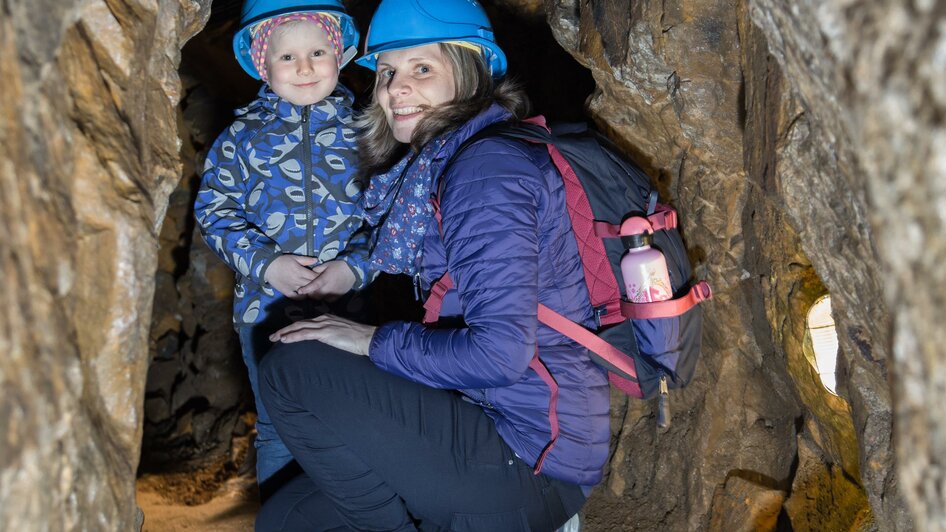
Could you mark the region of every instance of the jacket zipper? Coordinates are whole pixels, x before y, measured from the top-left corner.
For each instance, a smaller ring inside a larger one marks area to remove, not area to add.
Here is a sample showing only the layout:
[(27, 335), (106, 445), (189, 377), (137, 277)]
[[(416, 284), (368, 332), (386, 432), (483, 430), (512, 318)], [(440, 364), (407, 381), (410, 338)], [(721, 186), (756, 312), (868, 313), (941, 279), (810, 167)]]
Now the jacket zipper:
[(308, 125), (309, 105), (303, 106), (301, 119), (303, 132), (304, 154), (303, 176), (304, 182), (304, 190), (306, 201), (306, 228), (304, 253), (309, 256), (313, 256), (315, 249), (310, 250), (310, 246), (313, 241), (313, 207), (311, 185), (311, 164), (312, 150)]
[(415, 300), (419, 302), (423, 301), (423, 292), (421, 286), (421, 277), (420, 273), (415, 273), (413, 277), (413, 282), (414, 294)]
[(495, 406), (489, 401), (486, 393), (486, 389), (468, 389), (464, 391), (467, 398), (477, 405), (484, 408), (495, 410)]

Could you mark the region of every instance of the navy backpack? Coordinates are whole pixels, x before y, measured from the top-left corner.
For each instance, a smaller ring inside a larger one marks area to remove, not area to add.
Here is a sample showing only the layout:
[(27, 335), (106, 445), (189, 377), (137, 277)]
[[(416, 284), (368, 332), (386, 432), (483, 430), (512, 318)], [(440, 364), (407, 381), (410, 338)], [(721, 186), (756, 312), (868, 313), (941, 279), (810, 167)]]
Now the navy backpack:
[[(625, 393), (636, 398), (649, 399), (659, 394), (658, 425), (665, 428), (669, 423), (668, 389), (686, 386), (692, 378), (701, 348), (702, 313), (698, 303), (713, 296), (706, 281), (692, 282), (689, 260), (677, 226), (676, 210), (657, 202), (657, 193), (647, 175), (634, 164), (625, 159), (610, 141), (583, 123), (569, 123), (547, 127), (541, 115), (518, 123), (500, 123), (489, 126), (465, 141), (455, 153), (454, 157), (470, 145), (485, 138), (502, 137), (545, 145), (565, 184), (567, 208), (577, 240), (597, 328), (590, 331), (540, 304), (538, 313), (539, 321), (588, 348), (595, 362), (609, 371), (610, 382)], [(638, 232), (643, 225), (652, 233), (653, 246), (663, 253), (667, 261), (673, 292), (672, 300), (649, 303), (631, 303), (625, 300), (620, 261), (626, 249), (622, 238)], [(437, 321), (443, 294), (453, 285), (447, 273), (433, 288), (425, 306), (425, 322)], [(555, 417), (554, 408), (557, 386), (536, 356), (531, 365), (553, 390), (549, 416)], [(439, 220), (438, 192), (432, 200)], [(558, 431), (553, 418), (553, 443)]]

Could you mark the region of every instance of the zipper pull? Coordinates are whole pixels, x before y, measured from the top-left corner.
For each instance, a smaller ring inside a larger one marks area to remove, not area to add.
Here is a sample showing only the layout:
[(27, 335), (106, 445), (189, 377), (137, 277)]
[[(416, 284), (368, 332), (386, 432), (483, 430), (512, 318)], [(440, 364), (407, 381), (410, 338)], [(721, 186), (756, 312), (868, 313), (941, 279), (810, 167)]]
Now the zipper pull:
[(415, 273), (413, 277), (413, 282), (414, 294), (415, 300), (419, 302), (422, 301), (421, 280), (419, 273)]
[(308, 123), (309, 109), (309, 105), (303, 106), (303, 108), (301, 117), (301, 121), (304, 125)]
[(657, 426), (662, 429), (669, 427), (670, 421), (669, 398), (669, 392), (666, 375), (661, 374), (659, 385), (657, 417)]

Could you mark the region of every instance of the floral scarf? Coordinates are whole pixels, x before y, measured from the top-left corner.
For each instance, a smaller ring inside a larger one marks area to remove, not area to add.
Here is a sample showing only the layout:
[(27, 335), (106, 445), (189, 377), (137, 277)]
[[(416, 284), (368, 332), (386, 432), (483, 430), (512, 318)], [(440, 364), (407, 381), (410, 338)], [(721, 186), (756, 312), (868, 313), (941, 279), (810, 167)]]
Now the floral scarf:
[(453, 133), (449, 133), (427, 143), (419, 153), (409, 153), (387, 172), (373, 176), (363, 198), (367, 222), (375, 228), (376, 242), (370, 257), (370, 269), (393, 274), (401, 273), (411, 275), (415, 274), (422, 254), (424, 237), (427, 231), (433, 211), (430, 199), (433, 174), (433, 162)]

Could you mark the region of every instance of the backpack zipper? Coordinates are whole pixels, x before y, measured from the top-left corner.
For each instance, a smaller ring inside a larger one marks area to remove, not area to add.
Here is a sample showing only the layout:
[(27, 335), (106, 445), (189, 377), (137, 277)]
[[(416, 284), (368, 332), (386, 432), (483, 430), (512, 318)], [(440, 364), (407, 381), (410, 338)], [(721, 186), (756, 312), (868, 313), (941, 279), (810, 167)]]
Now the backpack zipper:
[(657, 418), (657, 424), (659, 428), (664, 429), (668, 427), (670, 423), (669, 396), (669, 392), (666, 374), (661, 369), (660, 374), (658, 397)]
[(422, 301), (421, 278), (420, 273), (415, 273), (413, 277), (413, 284), (414, 294), (415, 300), (419, 302)]

